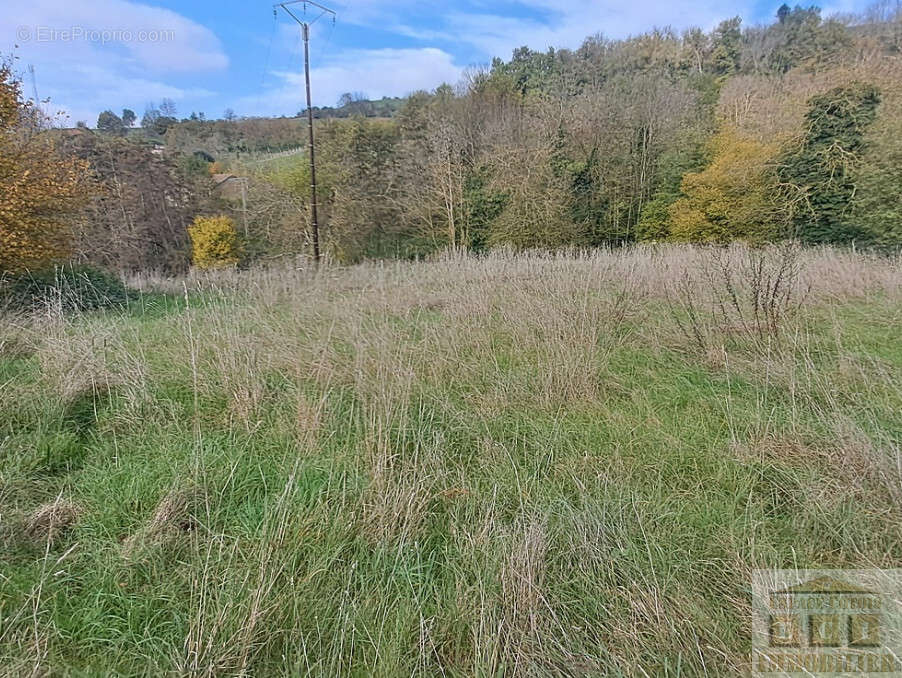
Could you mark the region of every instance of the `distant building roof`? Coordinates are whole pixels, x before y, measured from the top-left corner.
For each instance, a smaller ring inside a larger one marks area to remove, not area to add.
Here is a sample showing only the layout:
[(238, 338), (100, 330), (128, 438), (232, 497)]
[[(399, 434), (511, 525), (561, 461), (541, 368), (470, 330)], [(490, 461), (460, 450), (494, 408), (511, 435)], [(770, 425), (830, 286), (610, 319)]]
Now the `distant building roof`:
[(213, 190), (218, 190), (221, 195), (226, 198), (239, 198), (246, 179), (229, 173), (216, 173), (211, 175), (211, 180), (213, 184)]

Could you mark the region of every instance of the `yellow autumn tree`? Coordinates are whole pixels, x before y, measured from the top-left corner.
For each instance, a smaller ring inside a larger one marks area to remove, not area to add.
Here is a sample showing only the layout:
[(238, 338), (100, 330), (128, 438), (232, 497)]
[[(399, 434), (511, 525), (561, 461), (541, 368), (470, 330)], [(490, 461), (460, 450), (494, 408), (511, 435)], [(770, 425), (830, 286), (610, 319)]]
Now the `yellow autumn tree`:
[(734, 240), (761, 242), (771, 239), (778, 234), (773, 198), (776, 194), (776, 181), (771, 165), (778, 150), (776, 146), (744, 138), (729, 128), (718, 133), (711, 142), (712, 162), (701, 172), (685, 174), (681, 183), (682, 196), (669, 207), (669, 235), (672, 240), (695, 242), (724, 243)]
[(11, 60), (0, 61), (0, 274), (42, 269), (66, 258), (69, 253), (71, 234), (68, 218), (84, 201), (87, 188), (88, 170), (86, 163), (74, 158), (65, 158), (58, 153), (52, 134), (43, 128), (40, 113), (33, 103), (22, 99), (20, 82), (13, 72)]
[(192, 261), (195, 266), (202, 269), (224, 268), (236, 265), (240, 261), (241, 253), (241, 243), (233, 221), (229, 216), (218, 216), (206, 217), (198, 216), (188, 230), (192, 245)]

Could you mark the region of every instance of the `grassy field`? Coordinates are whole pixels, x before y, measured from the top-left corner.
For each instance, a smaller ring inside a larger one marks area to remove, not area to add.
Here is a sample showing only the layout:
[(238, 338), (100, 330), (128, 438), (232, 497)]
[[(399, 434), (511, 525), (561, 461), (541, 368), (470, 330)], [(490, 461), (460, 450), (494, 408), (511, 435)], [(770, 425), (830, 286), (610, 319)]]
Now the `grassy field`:
[(742, 674), (750, 654), (750, 571), (763, 567), (900, 567), (902, 559), (902, 261), (831, 250), (699, 250), (675, 247), (589, 254), (456, 256), (429, 262), (217, 274), (180, 281), (133, 280), (143, 290), (124, 312), (4, 319), (0, 334), (0, 673), (7, 675), (575, 676), (717, 676)]

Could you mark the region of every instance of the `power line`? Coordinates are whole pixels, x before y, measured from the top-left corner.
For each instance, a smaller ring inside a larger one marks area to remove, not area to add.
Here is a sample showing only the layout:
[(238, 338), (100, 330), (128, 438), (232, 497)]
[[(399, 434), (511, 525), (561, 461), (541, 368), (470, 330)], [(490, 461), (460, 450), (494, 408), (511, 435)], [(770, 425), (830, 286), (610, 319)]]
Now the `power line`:
[(335, 31), (336, 21), (334, 16), (327, 34), (324, 42), (323, 42), (312, 50), (312, 54), (314, 58), (318, 58), (320, 56), (325, 54), (331, 44)]
[[(311, 0), (293, 0), (274, 5), (274, 11), (280, 7), (301, 26), (304, 46), (306, 95), (309, 138), (309, 148), (311, 179), (311, 200), (312, 234), (314, 262), (318, 266), (320, 262), (319, 229), (318, 228), (315, 147), (309, 61), (309, 40), (310, 26), (324, 16), (330, 14), (334, 21), (336, 15), (334, 11)], [(305, 19), (308, 5), (320, 9), (320, 14), (311, 21), (302, 20), (295, 15), (288, 6), (303, 4)]]

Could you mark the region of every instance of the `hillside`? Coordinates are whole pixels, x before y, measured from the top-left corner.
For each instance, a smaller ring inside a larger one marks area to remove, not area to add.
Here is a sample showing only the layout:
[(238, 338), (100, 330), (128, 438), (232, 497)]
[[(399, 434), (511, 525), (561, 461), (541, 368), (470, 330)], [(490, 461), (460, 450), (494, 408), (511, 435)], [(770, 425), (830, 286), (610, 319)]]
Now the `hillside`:
[[(320, 120), (320, 218), (326, 250), (339, 261), (420, 256), (450, 245), (480, 251), (497, 247), (609, 246), (648, 240), (723, 244), (736, 240), (758, 243), (793, 238), (812, 244), (851, 244), (896, 252), (901, 245), (902, 151), (895, 131), (902, 123), (902, 12), (889, 6), (862, 15), (825, 19), (817, 8), (782, 7), (772, 24), (744, 27), (738, 18), (724, 20), (711, 32), (657, 30), (622, 41), (590, 36), (579, 49), (538, 52), (525, 47), (483, 69), (472, 71), (464, 83), (411, 94), (392, 119)], [(253, 176), (245, 213), (232, 215), (244, 221), (249, 209), (254, 250), (267, 257), (306, 250), (310, 219), (309, 177), (302, 157), (293, 166), (247, 167), (233, 162), (232, 169)], [(281, 211), (272, 207), (275, 200), (292, 207)]]
[[(890, 2), (858, 15), (824, 17), (817, 7), (780, 7), (770, 23), (746, 26), (735, 16), (709, 30), (655, 30), (622, 40), (591, 35), (578, 49), (515, 49), (511, 57), (468, 71), (462, 82), (375, 103), (348, 93), (336, 110), (316, 110), (319, 240), (328, 259), (347, 264), (372, 259), (417, 259), (451, 247), (472, 251), (615, 247), (648, 241), (721, 245), (737, 241), (753, 244), (793, 241), (856, 247), (893, 254), (902, 246), (902, 87), (902, 10)], [(109, 110), (103, 114), (108, 127), (94, 135), (65, 137), (56, 153), (85, 160), (92, 187), (84, 201), (62, 201), (72, 207), (65, 220), (69, 259), (126, 273), (148, 270), (185, 273), (193, 260), (187, 229), (196, 217), (225, 216), (239, 226), (240, 266), (310, 255), (312, 248), (312, 201), (306, 124), (302, 117), (205, 120), (200, 116), (177, 123), (172, 101), (144, 113), (147, 126), (137, 131)], [(17, 134), (24, 139), (41, 128), (12, 69), (3, 87), (22, 110)], [(236, 175), (243, 186), (240, 201), (214, 191), (210, 175)]]

